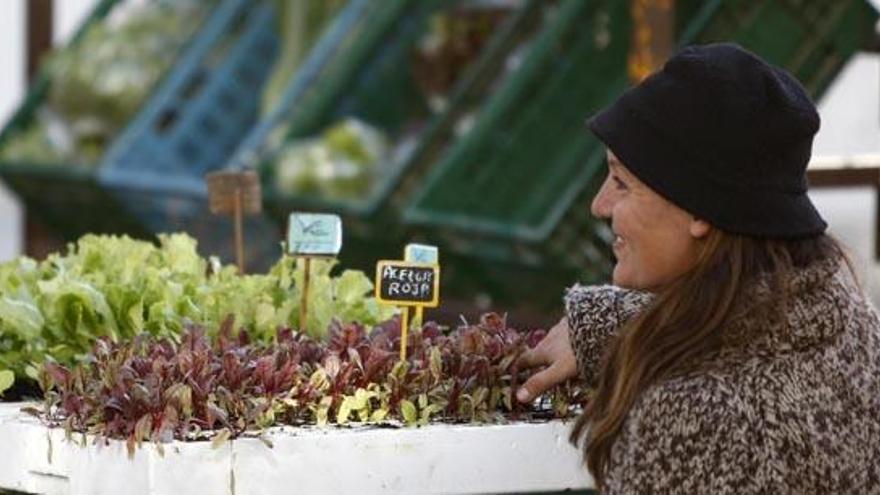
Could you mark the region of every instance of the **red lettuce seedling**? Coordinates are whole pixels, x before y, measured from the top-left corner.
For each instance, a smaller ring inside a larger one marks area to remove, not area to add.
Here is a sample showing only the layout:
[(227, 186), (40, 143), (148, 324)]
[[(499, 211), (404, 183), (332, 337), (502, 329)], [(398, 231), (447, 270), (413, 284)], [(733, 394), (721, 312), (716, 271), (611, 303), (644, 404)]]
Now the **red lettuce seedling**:
[(585, 390), (576, 382), (566, 382), (532, 405), (518, 404), (513, 393), (524, 378), (517, 367), (517, 358), (546, 334), (543, 330), (520, 332), (508, 326), (505, 318), (490, 312), (478, 322), (447, 331), (431, 321), (409, 335), (407, 362), (396, 359), (401, 336), (399, 319), (390, 320), (369, 330), (359, 323), (331, 323), (328, 342), (320, 342), (288, 329), (280, 329), (272, 345), (252, 340), (244, 329), (233, 336), (233, 318), (226, 318), (213, 339), (209, 339), (201, 326), (189, 325), (178, 343), (144, 333), (125, 343), (99, 339), (85, 363), (70, 370), (51, 361), (44, 364), (40, 379), (45, 392), (44, 418), (52, 425), (62, 425), (68, 430), (127, 440), (130, 453), (140, 441), (163, 442), (201, 438), (210, 432), (218, 441), (276, 425), (292, 425), (359, 422), (398, 422), (418, 426), (433, 421), (458, 422), (489, 422), (516, 419), (567, 417), (587, 400)]

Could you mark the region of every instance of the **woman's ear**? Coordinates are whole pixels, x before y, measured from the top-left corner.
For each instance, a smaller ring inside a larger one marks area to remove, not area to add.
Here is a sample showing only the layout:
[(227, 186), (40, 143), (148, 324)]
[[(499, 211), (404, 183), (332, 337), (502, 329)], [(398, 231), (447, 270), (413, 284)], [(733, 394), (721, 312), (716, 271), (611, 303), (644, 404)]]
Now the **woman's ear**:
[(699, 239), (705, 237), (711, 231), (712, 227), (709, 223), (703, 220), (694, 217), (691, 221), (689, 230), (692, 237)]

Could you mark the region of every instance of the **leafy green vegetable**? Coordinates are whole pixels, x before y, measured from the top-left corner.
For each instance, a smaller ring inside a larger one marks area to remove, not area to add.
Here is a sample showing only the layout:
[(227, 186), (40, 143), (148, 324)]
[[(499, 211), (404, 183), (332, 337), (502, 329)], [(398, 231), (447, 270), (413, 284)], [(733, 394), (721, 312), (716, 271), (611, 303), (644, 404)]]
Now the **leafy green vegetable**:
[(58, 163), (65, 159), (65, 154), (53, 142), (49, 136), (47, 127), (38, 116), (37, 121), (33, 124), (11, 134), (6, 145), (0, 148), (0, 161), (12, 163), (30, 162), (49, 164)]
[(302, 193), (335, 198), (355, 199), (363, 197), (371, 191), (379, 168), (389, 152), (387, 139), (381, 131), (355, 118), (347, 118), (328, 128), (317, 138), (295, 140), (284, 144), (278, 152), (275, 162), (276, 184), (280, 190), (290, 193)]
[[(337, 278), (330, 277), (330, 270), (336, 265), (336, 261), (312, 260), (312, 275), (310, 279), (307, 331), (310, 336), (321, 339), (326, 338), (328, 326), (334, 318), (344, 323), (356, 321), (372, 324), (387, 320), (397, 312), (393, 307), (380, 305), (373, 297), (363, 297), (373, 292), (373, 283), (362, 271), (346, 270)], [(303, 282), (304, 266), (298, 266), (295, 276), (297, 286), (301, 286)], [(300, 298), (298, 294), (295, 305), (296, 324), (298, 324)]]
[[(231, 315), (258, 340), (270, 343), (279, 327), (299, 327), (299, 309), (304, 267), (296, 265), (292, 258), (284, 256), (265, 274), (239, 275), (233, 265), (224, 266), (215, 258), (205, 259), (198, 254), (196, 241), (185, 234), (159, 235), (158, 245), (126, 237), (87, 235), (68, 247), (68, 253), (51, 255), (40, 264), (26, 257), (0, 264), (0, 369), (10, 369), (20, 376), (27, 376), (27, 367), (39, 364), (48, 356), (63, 364), (70, 364), (84, 358), (98, 337), (105, 337), (112, 341), (130, 339), (144, 331), (156, 336), (178, 337), (188, 321), (214, 328)], [(326, 338), (328, 327), (335, 318), (343, 322), (360, 321), (372, 324), (386, 320), (394, 314), (395, 308), (378, 305), (371, 295), (372, 283), (363, 272), (347, 270), (337, 277), (331, 274), (336, 261), (317, 260), (312, 263), (307, 334), (318, 339)]]
[(0, 396), (8, 389), (13, 385), (14, 381), (14, 373), (10, 370), (0, 370)]
[(175, 55), (184, 47), (216, 0), (151, 0), (138, 2), (120, 2), (107, 17), (91, 25), (77, 42), (49, 54), (45, 68), (50, 84), (46, 101), (26, 128), (10, 139), (0, 154), (3, 160), (47, 163), (67, 163), (98, 164), (106, 148), (142, 107), (150, 93), (176, 60)]
[[(165, 0), (148, 2), (111, 13), (111, 17), (92, 26), (75, 46), (51, 55), (48, 67), (52, 84), (49, 95), (49, 105), (65, 118), (80, 149), (87, 158), (99, 157), (108, 143), (131, 119), (140, 108), (154, 86), (174, 62), (173, 54), (177, 53), (193, 33), (205, 11), (205, 2), (188, 1), (174, 2)], [(87, 147), (98, 148), (86, 152)]]

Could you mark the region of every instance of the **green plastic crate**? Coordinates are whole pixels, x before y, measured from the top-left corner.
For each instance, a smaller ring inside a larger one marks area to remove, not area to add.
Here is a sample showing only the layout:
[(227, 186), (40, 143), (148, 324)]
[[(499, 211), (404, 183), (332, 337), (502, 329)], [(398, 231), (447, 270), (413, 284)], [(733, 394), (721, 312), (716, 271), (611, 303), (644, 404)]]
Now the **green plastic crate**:
[[(404, 242), (415, 241), (435, 242), (417, 229), (403, 229), (399, 214), (408, 194), (420, 186), (420, 181), (445, 148), (456, 139), (456, 126), (464, 115), (478, 107), (504, 74), (506, 59), (532, 37), (555, 2), (527, 0), (517, 3), (471, 64), (458, 76), (447, 95), (447, 108), (436, 114), (429, 114), (408, 70), (413, 47), (432, 15), (445, 8), (469, 2), (453, 0), (394, 0), (370, 5), (363, 13), (358, 1), (351, 2), (327, 31), (304, 65), (320, 63), (320, 74), (307, 80), (299, 74), (290, 83), (280, 107), (264, 120), (244, 142), (231, 163), (232, 167), (258, 165), (264, 172), (271, 169), (271, 161), (280, 144), (271, 140), (282, 127), (288, 139), (314, 134), (343, 116), (353, 115), (381, 127), (395, 138), (412, 121), (422, 121), (410, 152), (384, 167), (386, 171), (370, 194), (362, 199), (346, 200), (282, 193), (273, 187), (271, 176), (264, 174), (265, 209), (283, 229), (289, 213), (295, 210), (334, 212), (342, 215), (345, 227), (341, 260), (345, 266), (371, 271), (376, 260), (400, 255)], [(458, 286), (455, 273), (474, 272), (467, 259), (456, 261), (444, 259), (444, 290)]]
[[(472, 132), (449, 148), (402, 213), (407, 224), (428, 230), (453, 252), (482, 260), (482, 277), (489, 292), (506, 288), (511, 300), (534, 302), (545, 294), (548, 308), (557, 303), (563, 287), (577, 280), (592, 282), (607, 277), (610, 268), (609, 229), (589, 216), (590, 201), (604, 178), (604, 147), (583, 127), (586, 118), (612, 101), (628, 86), (626, 64), (630, 41), (629, 12), (625, 2), (584, 2), (572, 0), (560, 3), (560, 12), (526, 57), (519, 72), (485, 102)], [(727, 40), (736, 41), (794, 72), (814, 96), (819, 96), (852, 53), (871, 35), (877, 14), (863, 1), (684, 1), (677, 3), (679, 44)], [(543, 270), (547, 277), (530, 276)], [(527, 291), (518, 287), (535, 282)]]
[[(185, 230), (199, 239), (202, 252), (232, 259), (230, 220), (211, 216), (202, 175), (223, 165), (245, 132), (256, 122), (259, 91), (277, 52), (277, 34), (274, 29), (273, 11), (267, 0), (202, 0), (200, 18), (186, 17), (188, 37), (176, 53), (170, 53), (170, 64), (132, 116), (112, 139), (94, 166), (66, 163), (0, 163), (0, 174), (24, 201), (27, 208), (68, 241), (88, 232), (123, 233), (147, 238), (158, 232)], [(53, 83), (44, 71), (29, 92), (25, 102), (0, 135), (0, 147), (15, 141), (18, 133), (32, 124)], [(80, 29), (71, 44), (79, 44), (89, 28), (115, 13), (114, 8), (133, 4), (116, 0), (103, 0)], [(249, 218), (246, 224), (249, 233), (276, 240), (269, 250), (277, 252), (280, 238), (274, 225), (263, 218)], [(251, 250), (258, 262), (266, 258), (260, 252)]]
[[(448, 96), (448, 108), (434, 115), (429, 111), (410, 70), (413, 50), (433, 15), (445, 9), (472, 2), (453, 0), (391, 0), (370, 6), (344, 33), (329, 32), (327, 36), (343, 36), (333, 54), (325, 62), (320, 75), (303, 88), (302, 81), (292, 80), (291, 85), (296, 94), (288, 97), (276, 114), (269, 117), (270, 123), (259, 130), (260, 140), (248, 139), (233, 162), (244, 164), (262, 163), (268, 208), (282, 221), (294, 209), (330, 211), (343, 214), (348, 228), (370, 235), (377, 216), (386, 220), (383, 230), (400, 226), (392, 209), (403, 185), (415, 183), (436, 156), (436, 150), (453, 139), (455, 121), (466, 109), (478, 87), (486, 91), (484, 82), (501, 69), (501, 63), (510, 50), (535, 29), (535, 13), (541, 8), (538, 0), (525, 1), (508, 16), (501, 29), (492, 36), (474, 62), (457, 78)], [(331, 124), (347, 116), (356, 117), (382, 130), (396, 143), (413, 123), (422, 127), (406, 137), (414, 141), (411, 150), (384, 163), (376, 185), (365, 197), (353, 199), (336, 199), (307, 194), (292, 194), (279, 191), (273, 186), (272, 164), (280, 144), (266, 142), (278, 131), (271, 128), (284, 128), (285, 139), (295, 139), (315, 135)]]
[[(73, 240), (83, 232), (106, 233), (108, 225), (121, 225), (137, 234), (143, 234), (136, 222), (121, 212), (120, 204), (98, 184), (94, 168), (81, 164), (21, 163), (0, 163), (0, 175), (23, 202), (29, 212), (34, 212), (47, 227), (58, 233), (66, 240)], [(31, 124), (39, 107), (46, 98), (49, 90), (50, 82), (45, 72), (40, 70), (21, 107), (15, 113), (0, 135), (0, 148)], [(120, 0), (101, 0), (73, 36), (71, 44), (77, 44), (91, 25), (102, 21)], [(93, 206), (97, 203), (103, 205), (99, 210)], [(58, 208), (59, 203), (65, 208)]]
[(681, 44), (704, 43), (734, 40), (773, 63), (784, 67), (797, 77), (813, 97), (818, 99), (850, 57), (860, 48), (864, 47), (873, 35), (878, 14), (867, 0), (734, 0), (720, 1), (680, 0), (677, 7), (686, 21), (681, 26)]

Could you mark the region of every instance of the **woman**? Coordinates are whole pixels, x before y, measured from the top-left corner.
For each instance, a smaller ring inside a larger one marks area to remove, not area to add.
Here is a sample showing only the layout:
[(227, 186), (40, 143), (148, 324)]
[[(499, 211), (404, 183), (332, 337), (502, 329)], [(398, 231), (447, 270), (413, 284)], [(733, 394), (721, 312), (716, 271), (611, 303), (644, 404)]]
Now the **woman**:
[(521, 365), (545, 368), (531, 377), (518, 392), (519, 401), (529, 401), (553, 385), (579, 373), (596, 391), (574, 429), (572, 442), (583, 440), (586, 464), (603, 492), (762, 493), (880, 493), (880, 319), (854, 280), (853, 272), (837, 243), (824, 233), (826, 226), (806, 195), (805, 170), (820, 117), (796, 79), (734, 44), (717, 44), (684, 49), (654, 74), (589, 121), (589, 127), (608, 148), (609, 175), (592, 203), (592, 214), (610, 220), (616, 259), (612, 286), (574, 287), (565, 295), (566, 315), (537, 347), (522, 357)]

